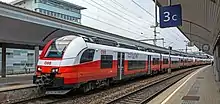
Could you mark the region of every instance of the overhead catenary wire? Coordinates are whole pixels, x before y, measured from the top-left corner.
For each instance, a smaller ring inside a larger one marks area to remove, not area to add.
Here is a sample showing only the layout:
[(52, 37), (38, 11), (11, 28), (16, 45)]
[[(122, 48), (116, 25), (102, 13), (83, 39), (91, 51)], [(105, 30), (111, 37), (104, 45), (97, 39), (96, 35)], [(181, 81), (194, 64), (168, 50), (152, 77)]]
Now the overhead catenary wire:
[(177, 34), (177, 35), (181, 40), (182, 37), (178, 34), (180, 33), (178, 33), (172, 29), (171, 30), (172, 32), (176, 34)]
[[(110, 0), (110, 1), (124, 9), (126, 11), (131, 13), (135, 15), (135, 14), (127, 10), (129, 9), (126, 8), (121, 4), (115, 0), (113, 1), (114, 0)], [(136, 3), (137, 2), (131, 1), (133, 2), (137, 5), (142, 9), (144, 9), (144, 11), (151, 15), (153, 18), (154, 16), (152, 14), (142, 7)], [(172, 41), (168, 41), (169, 39), (169, 37), (167, 41), (166, 39), (167, 38), (161, 35), (159, 36), (162, 36), (166, 41), (170, 42)]]
[[(171, 36), (172, 35), (172, 37), (174, 37), (176, 41), (181, 42), (181, 40), (182, 38), (179, 36), (178, 38), (176, 35), (173, 34), (173, 32), (172, 33), (170, 29), (166, 30), (166, 32), (165, 31), (161, 31), (163, 34), (168, 34), (163, 36), (163, 37), (165, 36)], [(169, 37), (166, 37), (167, 39), (169, 39)], [(162, 36), (161, 34), (158, 35)], [(174, 41), (172, 40), (172, 41)], [(169, 34), (168, 33), (169, 33)]]
[(113, 27), (118, 28), (122, 30), (126, 31), (133, 34), (140, 35), (140, 34), (134, 32), (120, 27), (118, 26), (116, 26), (114, 25), (103, 21), (92, 17), (84, 14), (81, 14), (81, 15), (94, 20), (108, 25)]
[[(112, 6), (112, 5), (103, 0), (101, 0), (102, 2), (112, 7), (113, 8), (125, 15), (131, 17), (131, 15), (129, 15), (126, 13), (122, 11), (121, 10), (116, 8), (116, 7)], [(141, 27), (146, 29), (149, 30), (148, 28), (142, 27)], [(146, 23), (149, 24), (149, 26), (151, 25), (150, 23)], [(141, 21), (144, 22), (144, 21)], [(135, 17), (136, 18), (136, 17)], [(150, 31), (151, 31), (151, 30)]]
[(167, 37), (168, 36), (167, 33), (162, 33), (167, 35), (165, 35), (157, 34), (160, 36), (164, 38), (165, 40), (165, 41), (169, 42), (173, 42), (174, 41), (169, 39), (171, 38)]
[[(118, 2), (113, 2), (115, 1), (111, 0), (110, 1), (124, 10), (133, 15), (129, 15), (132, 16), (139, 19), (139, 20), (143, 20), (144, 23), (145, 22), (148, 24), (153, 24), (153, 22), (151, 21), (144, 20), (145, 19), (141, 18), (136, 14), (130, 11), (124, 6)], [(119, 10), (121, 11), (120, 8)], [(105, 0), (101, 0), (103, 1)], [(115, 9), (117, 9), (116, 7)], [(122, 13), (124, 13), (123, 11)], [(109, 5), (110, 5), (110, 4), (109, 3)], [(120, 4), (120, 5), (119, 6), (119, 4)]]
[(175, 39), (175, 40), (179, 41), (183, 41), (181, 39), (183, 38), (177, 37), (178, 36), (174, 34), (176, 33), (174, 33), (170, 30), (169, 30), (166, 32), (171, 34), (169, 35), (172, 35)]
[[(107, 8), (104, 6), (100, 4), (93, 0), (90, 1), (98, 5), (103, 8), (104, 8), (114, 14), (120, 17), (121, 18), (122, 18), (127, 21), (132, 23), (134, 23), (130, 25), (132, 25), (137, 24), (135, 25), (140, 27), (139, 24), (138, 24), (135, 22), (129, 19), (128, 19), (121, 15), (113, 11), (108, 8)], [(151, 32), (153, 31), (147, 28), (144, 28), (144, 29), (149, 31)], [(141, 28), (143, 28), (142, 26)], [(87, 1), (87, 3), (88, 3), (88, 2)], [(91, 3), (90, 2), (90, 4), (91, 4)], [(102, 8), (102, 10), (103, 10), (103, 9)], [(136, 28), (137, 28), (137, 27), (136, 26)], [(139, 29), (140, 29), (140, 28), (139, 27)]]
[(155, 16), (144, 8), (136, 2), (133, 0), (131, 0), (131, 1), (144, 11), (149, 15), (153, 17), (154, 19), (155, 17)]
[[(166, 33), (166, 32), (162, 34), (164, 34), (165, 35), (158, 34), (161, 36), (165, 38), (167, 42), (169, 40), (171, 42), (172, 42), (174, 41), (169, 38), (170, 37), (166, 37), (166, 36), (170, 35)], [(178, 42), (180, 42), (179, 40)]]
[[(126, 21), (121, 18), (119, 17), (121, 16), (118, 17), (114, 15), (103, 9), (99, 7), (98, 7), (95, 5), (84, 0), (84, 2), (94, 7), (95, 7), (100, 10), (112, 16), (121, 20), (130, 25), (134, 27), (135, 28), (139, 29), (137, 30), (141, 30), (143, 31), (139, 32), (140, 33), (144, 31), (146, 30), (143, 30), (142, 29), (137, 27), (138, 26), (133, 26), (134, 24), (132, 24)], [(151, 32), (153, 31), (149, 30), (147, 30)]]
[(93, 20), (101, 22), (110, 26), (118, 28), (125, 31), (129, 32), (133, 34), (137, 34), (137, 33), (124, 29), (120, 27), (114, 25), (100, 20), (87, 15), (83, 14), (81, 15), (84, 16), (88, 18), (93, 19)]
[(109, 0), (115, 3), (117, 5), (123, 8), (124, 8), (124, 6), (115, 0)]

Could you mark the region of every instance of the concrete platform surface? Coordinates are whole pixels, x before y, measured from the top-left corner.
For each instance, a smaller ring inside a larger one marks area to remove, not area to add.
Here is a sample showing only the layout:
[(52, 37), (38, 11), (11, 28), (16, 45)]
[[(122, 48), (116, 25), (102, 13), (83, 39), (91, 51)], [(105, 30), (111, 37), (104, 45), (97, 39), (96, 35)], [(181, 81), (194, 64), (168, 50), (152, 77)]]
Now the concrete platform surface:
[(33, 74), (21, 74), (19, 75), (7, 75), (7, 77), (5, 78), (1, 78), (0, 76), (0, 92), (4, 91), (17, 89), (29, 87), (34, 86), (36, 85), (32, 84), (33, 83), (32, 78)]
[(159, 95), (149, 102), (147, 103), (150, 104), (220, 104), (220, 94), (219, 90), (220, 86), (219, 87), (219, 82), (216, 82), (214, 76), (213, 71), (213, 67), (209, 65), (207, 66), (206, 66), (197, 70), (181, 80), (169, 88)]
[(3, 83), (9, 83), (16, 82), (20, 82), (25, 81), (32, 80), (34, 74), (21, 74), (17, 75), (7, 75), (7, 77), (5, 78), (1, 78), (0, 76), (0, 85)]

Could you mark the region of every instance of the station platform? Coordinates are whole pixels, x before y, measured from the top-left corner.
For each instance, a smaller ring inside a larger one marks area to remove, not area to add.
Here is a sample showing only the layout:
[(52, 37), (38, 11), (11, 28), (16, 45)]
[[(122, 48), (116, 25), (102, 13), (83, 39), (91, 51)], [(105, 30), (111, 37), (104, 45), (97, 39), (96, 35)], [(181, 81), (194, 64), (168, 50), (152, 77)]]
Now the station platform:
[(214, 68), (210, 65), (203, 67), (190, 74), (163, 92), (149, 102), (148, 104), (220, 104), (220, 86), (219, 82), (216, 82), (214, 76), (213, 69)]
[(3, 91), (16, 89), (28, 87), (35, 86), (35, 85), (31, 83), (33, 83), (32, 78), (33, 74), (21, 74), (17, 75), (7, 75), (7, 77), (5, 78), (1, 78), (0, 76), (0, 92)]

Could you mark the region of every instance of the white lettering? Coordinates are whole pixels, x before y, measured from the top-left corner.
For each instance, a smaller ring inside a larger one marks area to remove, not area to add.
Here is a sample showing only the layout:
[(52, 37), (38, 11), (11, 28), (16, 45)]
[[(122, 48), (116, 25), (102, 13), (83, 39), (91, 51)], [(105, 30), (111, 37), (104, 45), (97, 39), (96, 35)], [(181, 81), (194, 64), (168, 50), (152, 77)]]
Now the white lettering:
[(165, 18), (167, 19), (164, 19), (164, 22), (166, 22), (170, 21), (170, 12), (164, 12)]
[(172, 18), (172, 20), (177, 21), (177, 17), (176, 19), (177, 15), (173, 15)]

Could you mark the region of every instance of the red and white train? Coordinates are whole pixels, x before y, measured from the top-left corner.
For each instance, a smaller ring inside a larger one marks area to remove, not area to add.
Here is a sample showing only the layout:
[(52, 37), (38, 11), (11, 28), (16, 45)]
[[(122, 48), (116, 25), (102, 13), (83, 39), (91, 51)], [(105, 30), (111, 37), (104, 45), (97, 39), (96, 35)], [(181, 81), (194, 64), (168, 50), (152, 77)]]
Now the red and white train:
[(34, 83), (44, 85), (47, 90), (47, 94), (64, 94), (68, 92), (73, 89), (79, 88), (85, 90), (83, 91), (88, 91), (102, 85), (108, 85), (113, 81), (118, 80), (122, 80), (126, 78), (134, 77), (144, 75), (148, 75), (155, 74), (160, 72), (164, 72), (170, 67), (168, 63), (171, 63), (171, 68), (173, 69), (177, 68), (210, 63), (210, 59), (203, 59), (188, 57), (180, 56), (176, 56), (170, 55), (171, 61), (169, 61), (169, 55), (157, 53), (142, 51), (144, 50), (139, 50), (134, 47), (123, 44), (119, 44), (115, 45), (114, 43), (108, 45), (108, 40), (95, 40), (91, 38), (70, 35), (55, 39), (54, 39), (47, 43), (41, 53), (37, 67), (36, 75), (34, 76), (33, 81)]

